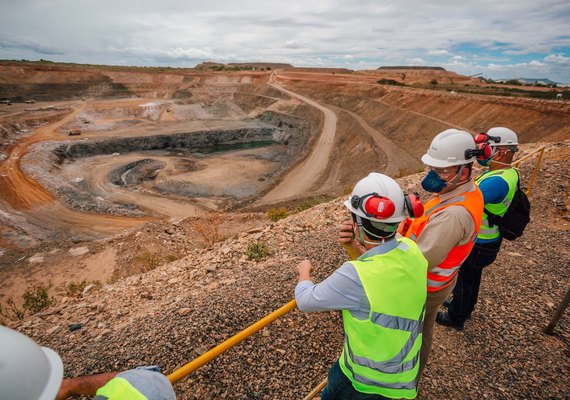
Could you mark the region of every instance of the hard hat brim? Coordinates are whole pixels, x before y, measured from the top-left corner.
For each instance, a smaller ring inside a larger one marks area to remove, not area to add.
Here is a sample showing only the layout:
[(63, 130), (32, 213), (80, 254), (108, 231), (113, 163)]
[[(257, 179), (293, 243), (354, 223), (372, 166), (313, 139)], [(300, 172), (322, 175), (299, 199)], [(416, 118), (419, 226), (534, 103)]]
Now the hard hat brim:
[(61, 359), (57, 353), (50, 349), (42, 346), (41, 350), (42, 349), (47, 358), (49, 362), (50, 368), (50, 376), (42, 394), (41, 395), (38, 400), (54, 400), (61, 386), (62, 381), (63, 377), (63, 364)]
[(431, 166), (437, 168), (444, 168), (452, 166), (456, 166), (473, 162), (473, 159), (465, 160), (450, 161), (440, 160), (435, 158), (426, 153), (422, 156), (421, 161), (426, 165)]

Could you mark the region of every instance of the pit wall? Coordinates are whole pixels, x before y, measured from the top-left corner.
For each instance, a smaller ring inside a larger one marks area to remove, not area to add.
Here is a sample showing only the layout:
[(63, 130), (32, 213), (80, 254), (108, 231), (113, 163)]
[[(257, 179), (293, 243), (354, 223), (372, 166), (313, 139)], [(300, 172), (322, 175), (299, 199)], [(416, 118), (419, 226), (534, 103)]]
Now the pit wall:
[(111, 139), (61, 145), (54, 150), (58, 163), (62, 163), (67, 159), (73, 159), (105, 154), (122, 153), (137, 151), (143, 151), (173, 149), (198, 150), (218, 144), (234, 144), (258, 141), (272, 140), (277, 141), (286, 139), (275, 133), (274, 128), (252, 128), (221, 131), (201, 131), (188, 133), (125, 138), (115, 138)]
[(27, 99), (33, 99), (37, 101), (73, 100), (85, 98), (107, 98), (146, 97), (166, 99), (171, 98), (190, 98), (193, 90), (204, 86), (213, 86), (259, 84), (267, 82), (268, 72), (218, 72), (195, 72), (190, 69), (150, 69), (122, 67), (116, 69), (104, 66), (77, 65), (73, 66), (58, 64), (46, 65), (12, 62), (1, 62), (0, 67), (0, 98), (7, 98), (15, 102), (22, 102)]
[[(482, 131), (494, 126), (506, 126), (516, 131), (521, 142), (552, 141), (563, 140), (570, 136), (570, 104), (560, 102), (505, 98), (494, 96), (455, 94), (442, 91), (381, 86), (375, 87), (344, 84), (336, 85), (301, 82), (292, 82), (291, 89), (323, 103), (349, 110), (359, 114), (367, 123), (413, 155), (419, 158), (425, 151), (434, 136), (445, 129), (453, 128), (466, 129), (472, 132)], [(355, 123), (354, 129), (360, 129)]]

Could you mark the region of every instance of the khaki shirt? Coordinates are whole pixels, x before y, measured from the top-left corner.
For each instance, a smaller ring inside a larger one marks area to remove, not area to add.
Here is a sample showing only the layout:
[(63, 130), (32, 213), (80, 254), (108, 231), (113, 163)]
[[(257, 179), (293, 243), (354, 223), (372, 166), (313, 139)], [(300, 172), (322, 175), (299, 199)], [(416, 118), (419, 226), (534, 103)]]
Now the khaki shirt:
[[(436, 211), (431, 217), (416, 241), (423, 254), (428, 261), (428, 270), (433, 269), (443, 261), (454, 247), (458, 245), (463, 245), (470, 241), (475, 230), (476, 226), (472, 217), (465, 207), (455, 205), (447, 207), (440, 211)], [(434, 194), (444, 201), (475, 189), (475, 185), (472, 180), (451, 191), (440, 195)]]

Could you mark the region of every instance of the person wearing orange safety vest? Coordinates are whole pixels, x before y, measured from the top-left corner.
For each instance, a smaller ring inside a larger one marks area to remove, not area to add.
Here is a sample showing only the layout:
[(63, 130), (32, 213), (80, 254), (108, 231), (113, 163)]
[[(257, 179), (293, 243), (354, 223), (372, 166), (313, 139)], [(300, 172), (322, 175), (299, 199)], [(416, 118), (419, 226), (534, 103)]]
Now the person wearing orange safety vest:
[(477, 162), (484, 166), (488, 166), (489, 170), (477, 178), (476, 182), (484, 197), (485, 209), (480, 230), (475, 245), (468, 258), (461, 266), (452, 299), (444, 303), (448, 308), (447, 312), (439, 311), (436, 320), (438, 324), (463, 331), (465, 322), (470, 318), (477, 302), (483, 269), (495, 261), (502, 242), (502, 236), (497, 225), (490, 223), (489, 213), (502, 217), (507, 211), (514, 197), (519, 181), (518, 173), (511, 165), (514, 155), (518, 148), (518, 139), (516, 133), (510, 129), (503, 127), (493, 127), (482, 137), (488, 142), (483, 145), (490, 147), (490, 153), (484, 158), (478, 157)]
[(74, 395), (82, 395), (95, 396), (93, 400), (175, 400), (175, 396), (172, 386), (167, 377), (160, 373), (158, 367), (141, 367), (119, 373), (106, 373), (61, 380), (63, 376), (63, 365), (61, 359), (57, 353), (46, 347), (41, 347), (30, 338), (21, 333), (0, 325), (0, 400), (62, 400)]
[(420, 377), (428, 360), (432, 345), (433, 329), (438, 309), (448, 297), (453, 289), (460, 266), (470, 254), (481, 225), (484, 204), (482, 195), (472, 178), (472, 166), (479, 151), (471, 134), (455, 129), (449, 129), (440, 133), (433, 139), (427, 152), (422, 158), (422, 162), (429, 168), (428, 173), (422, 182), (422, 187), (427, 191), (435, 194), (424, 206), (424, 215), (416, 219), (403, 221), (399, 229), (400, 233), (415, 241), (428, 261), (426, 311), (423, 330), (423, 340), (420, 359)]

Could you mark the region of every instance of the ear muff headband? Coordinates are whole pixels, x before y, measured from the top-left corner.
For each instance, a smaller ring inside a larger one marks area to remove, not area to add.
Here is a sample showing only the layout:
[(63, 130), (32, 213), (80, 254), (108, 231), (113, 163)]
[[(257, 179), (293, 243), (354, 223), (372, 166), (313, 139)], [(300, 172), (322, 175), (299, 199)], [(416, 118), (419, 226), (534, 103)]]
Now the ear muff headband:
[(474, 141), (475, 139), (475, 143), (480, 144), (489, 142), (500, 143), (501, 139), (500, 137), (496, 136), (491, 136), (485, 133), (480, 133), (475, 136)]
[(417, 218), (424, 214), (424, 208), (418, 193), (414, 193), (412, 194), (405, 194), (404, 197), (405, 207), (408, 214), (411, 218)]
[(395, 211), (395, 204), (388, 198), (375, 193), (371, 193), (360, 197), (356, 195), (352, 196), (351, 201), (352, 208), (359, 209), (367, 216), (371, 218), (384, 219), (391, 217)]

